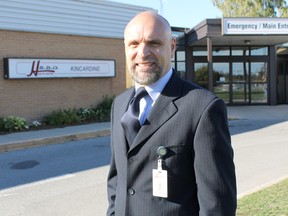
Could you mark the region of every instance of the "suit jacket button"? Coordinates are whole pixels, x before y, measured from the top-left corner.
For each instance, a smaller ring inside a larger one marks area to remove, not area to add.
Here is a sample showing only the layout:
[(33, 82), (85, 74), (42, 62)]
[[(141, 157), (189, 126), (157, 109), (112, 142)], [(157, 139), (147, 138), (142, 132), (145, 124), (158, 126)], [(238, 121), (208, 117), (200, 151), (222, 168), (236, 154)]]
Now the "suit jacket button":
[(134, 195), (135, 193), (136, 192), (132, 189), (128, 189), (128, 193), (131, 195)]

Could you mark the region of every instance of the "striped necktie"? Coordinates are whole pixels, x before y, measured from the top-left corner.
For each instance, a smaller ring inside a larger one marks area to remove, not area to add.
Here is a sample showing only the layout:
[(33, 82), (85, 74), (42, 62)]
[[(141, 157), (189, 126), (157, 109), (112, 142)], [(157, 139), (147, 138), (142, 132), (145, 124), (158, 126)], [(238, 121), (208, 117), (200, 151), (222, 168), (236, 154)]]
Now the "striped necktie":
[(148, 94), (144, 87), (140, 87), (137, 91), (135, 95), (130, 102), (127, 112), (124, 115), (121, 120), (121, 123), (124, 129), (127, 141), (128, 141), (129, 147), (132, 144), (137, 134), (141, 127), (140, 123), (138, 119), (139, 115), (139, 104), (140, 100)]

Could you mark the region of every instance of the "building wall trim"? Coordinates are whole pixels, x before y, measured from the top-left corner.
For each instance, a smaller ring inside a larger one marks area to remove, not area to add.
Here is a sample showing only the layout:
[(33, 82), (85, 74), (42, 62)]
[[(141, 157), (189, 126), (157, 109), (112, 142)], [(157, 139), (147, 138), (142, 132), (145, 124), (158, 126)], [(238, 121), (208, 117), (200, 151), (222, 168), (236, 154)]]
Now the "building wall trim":
[(123, 38), (123, 32), (126, 25), (133, 16), (138, 13), (145, 10), (155, 10), (151, 8), (124, 4), (110, 1), (96, 0), (44, 0), (46, 1), (38, 0), (2, 0), (0, 3), (0, 30), (10, 30), (34, 32), (60, 34), (91, 36), (107, 38)]

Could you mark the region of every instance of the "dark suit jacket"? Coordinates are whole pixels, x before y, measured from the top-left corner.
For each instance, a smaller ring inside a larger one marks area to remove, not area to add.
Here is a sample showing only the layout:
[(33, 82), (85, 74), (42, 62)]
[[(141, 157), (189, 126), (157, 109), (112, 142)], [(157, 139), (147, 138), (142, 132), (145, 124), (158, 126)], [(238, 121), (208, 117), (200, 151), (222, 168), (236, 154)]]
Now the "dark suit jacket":
[[(106, 215), (127, 216), (192, 216), (197, 215), (230, 216), (235, 215), (236, 207), (236, 189), (235, 170), (233, 160), (233, 153), (227, 121), (226, 107), (223, 101), (210, 92), (195, 85), (181, 79), (174, 73), (154, 105), (149, 115), (130, 148), (128, 147), (120, 121), (126, 110), (129, 102), (134, 93), (134, 88), (129, 89), (115, 98), (112, 108), (112, 129), (111, 144), (112, 156), (110, 169), (108, 177), (108, 191), (109, 207)], [(152, 169), (157, 169), (157, 162), (158, 156), (156, 151), (159, 146), (164, 146), (168, 149), (168, 153), (164, 158), (163, 169), (168, 170), (168, 198), (152, 197)]]

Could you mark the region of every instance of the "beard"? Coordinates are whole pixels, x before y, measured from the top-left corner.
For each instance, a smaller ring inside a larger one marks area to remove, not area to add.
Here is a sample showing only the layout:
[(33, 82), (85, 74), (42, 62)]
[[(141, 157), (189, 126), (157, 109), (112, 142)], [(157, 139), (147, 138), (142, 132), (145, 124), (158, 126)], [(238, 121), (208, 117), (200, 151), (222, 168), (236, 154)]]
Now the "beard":
[(134, 61), (133, 63), (129, 69), (129, 71), (134, 81), (141, 85), (147, 85), (145, 86), (152, 84), (156, 82), (161, 78), (161, 74), (163, 73), (163, 69), (162, 68), (157, 62), (153, 62), (150, 66), (146, 67), (141, 67), (137, 64)]

